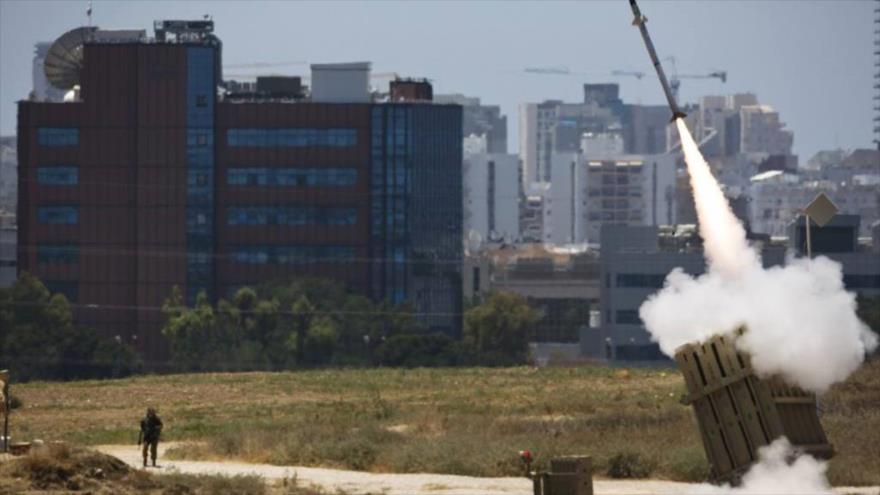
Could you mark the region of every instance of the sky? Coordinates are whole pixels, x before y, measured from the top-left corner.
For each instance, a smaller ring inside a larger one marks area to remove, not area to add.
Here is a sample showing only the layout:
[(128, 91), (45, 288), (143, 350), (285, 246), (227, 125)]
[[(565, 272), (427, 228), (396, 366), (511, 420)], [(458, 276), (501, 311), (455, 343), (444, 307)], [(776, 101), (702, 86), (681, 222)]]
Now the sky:
[[(619, 82), (626, 103), (663, 104), (663, 95), (625, 0), (539, 1), (278, 1), (107, 1), (93, 1), (92, 23), (106, 29), (141, 28), (152, 34), (153, 19), (194, 19), (210, 13), (215, 21), (215, 32), (223, 41), (224, 66), (256, 63), (372, 61), (374, 72), (432, 79), (435, 93), (460, 93), (480, 97), (485, 104), (499, 104), (508, 116), (508, 146), (511, 153), (518, 150), (518, 103), (558, 99), (574, 102), (582, 101), (582, 83)], [(640, 4), (660, 57), (676, 56), (679, 74), (704, 74), (716, 69), (729, 72), (727, 84), (714, 79), (682, 79), (680, 101), (693, 102), (703, 95), (756, 92), (761, 103), (773, 106), (795, 135), (794, 152), (804, 161), (820, 149), (872, 147), (874, 32), (873, 11), (880, 3), (872, 0), (642, 0)], [(39, 41), (51, 41), (67, 30), (86, 23), (87, 1), (0, 0), (0, 135), (15, 134), (16, 101), (26, 97), (31, 88), (33, 45)], [(524, 74), (525, 67), (565, 66), (578, 76)], [(308, 75), (307, 63), (260, 69), (261, 73)], [(642, 78), (611, 76), (613, 70), (642, 71), (651, 76)], [(226, 68), (226, 74), (256, 74), (253, 68)]]

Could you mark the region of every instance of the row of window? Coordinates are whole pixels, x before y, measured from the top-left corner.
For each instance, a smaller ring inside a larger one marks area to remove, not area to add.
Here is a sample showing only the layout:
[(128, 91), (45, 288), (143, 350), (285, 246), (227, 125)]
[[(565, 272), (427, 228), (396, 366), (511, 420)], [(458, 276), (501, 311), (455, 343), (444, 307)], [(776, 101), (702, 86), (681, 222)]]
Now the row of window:
[(71, 244), (47, 244), (37, 246), (37, 262), (40, 264), (77, 264), (79, 256), (79, 246)]
[[(227, 210), (227, 219), (228, 225), (354, 225), (357, 220), (357, 213), (356, 208), (334, 207), (288, 206), (249, 206), (247, 207), (232, 207)], [(40, 224), (59, 225), (74, 225), (78, 223), (79, 217), (79, 206), (65, 205), (54, 205), (52, 206), (40, 206), (37, 210), (37, 219)], [(193, 227), (207, 224), (207, 215), (193, 210), (192, 215), (188, 214), (188, 226), (191, 222)]]
[(37, 210), (37, 219), (40, 224), (56, 224), (54, 225), (67, 224), (72, 225), (78, 223), (79, 215), (79, 210), (78, 206), (64, 205), (55, 205), (51, 206), (40, 206)]
[(46, 166), (37, 168), (37, 180), (40, 185), (58, 185), (65, 186), (76, 185), (78, 182), (78, 167), (74, 166)]
[(588, 191), (588, 197), (642, 197), (642, 191), (641, 187), (610, 187), (606, 186), (601, 188), (590, 188)]
[(852, 290), (857, 289), (880, 289), (880, 275), (862, 274), (846, 274), (843, 276), (843, 280), (845, 287)]
[(37, 138), (39, 146), (48, 147), (54, 147), (77, 146), (79, 143), (79, 129), (75, 128), (56, 128), (42, 127), (37, 129)]
[[(345, 128), (318, 129), (314, 128), (242, 128), (227, 130), (227, 141), (229, 146), (238, 147), (352, 147), (357, 145), (357, 133), (355, 129)], [(42, 127), (37, 130), (38, 145), (45, 147), (56, 147), (77, 146), (79, 142), (79, 128), (56, 128)], [(188, 137), (188, 145), (205, 146), (210, 145), (213, 138), (212, 134), (193, 134)]]
[(357, 212), (355, 208), (336, 207), (286, 206), (248, 206), (246, 207), (230, 207), (227, 211), (227, 219), (228, 225), (355, 225), (357, 218)]
[(357, 134), (355, 129), (347, 128), (332, 128), (328, 129), (306, 128), (237, 128), (227, 130), (227, 141), (229, 146), (236, 147), (326, 147), (354, 147), (357, 143)]
[(237, 186), (287, 186), (310, 187), (344, 187), (353, 186), (357, 179), (357, 170), (353, 168), (285, 168), (281, 169), (261, 168), (231, 168), (227, 173), (227, 184)]
[(639, 325), (642, 323), (639, 314), (639, 310), (616, 310), (616, 323), (621, 324), (628, 324)]
[(636, 274), (620, 273), (616, 275), (616, 287), (639, 288), (662, 288), (666, 278), (666, 274)]
[(356, 253), (355, 247), (349, 246), (311, 246), (295, 245), (291, 246), (269, 245), (234, 246), (229, 253), (233, 262), (248, 264), (307, 264), (346, 261), (354, 260)]

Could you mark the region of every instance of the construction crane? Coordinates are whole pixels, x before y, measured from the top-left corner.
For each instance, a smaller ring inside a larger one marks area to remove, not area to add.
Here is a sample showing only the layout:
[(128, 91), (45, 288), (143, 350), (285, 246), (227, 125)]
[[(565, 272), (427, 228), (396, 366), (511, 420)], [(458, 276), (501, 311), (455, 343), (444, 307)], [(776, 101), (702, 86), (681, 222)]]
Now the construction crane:
[(258, 62), (246, 63), (228, 64), (224, 64), (224, 68), (243, 69), (265, 68), (300, 65), (308, 65), (307, 61), (298, 60), (296, 61), (270, 62)]
[(577, 71), (573, 71), (564, 66), (547, 66), (545, 67), (527, 67), (523, 69), (522, 73), (541, 75), (576, 76), (607, 76), (609, 75), (618, 77), (625, 76), (631, 76), (641, 80), (645, 75), (643, 71), (620, 70), (614, 70), (609, 73), (599, 71), (593, 72)]
[(632, 76), (639, 80), (641, 80), (645, 75), (645, 73), (640, 71), (616, 70), (615, 70), (610, 73), (614, 76)]
[(681, 79), (710, 79), (715, 78), (720, 79), (722, 83), (726, 83), (727, 79), (727, 72), (722, 70), (714, 71), (704, 74), (677, 74), (676, 59), (674, 56), (670, 56), (663, 59), (670, 61), (672, 67), (670, 79), (670, 87), (675, 101), (678, 101), (678, 96), (681, 83)]

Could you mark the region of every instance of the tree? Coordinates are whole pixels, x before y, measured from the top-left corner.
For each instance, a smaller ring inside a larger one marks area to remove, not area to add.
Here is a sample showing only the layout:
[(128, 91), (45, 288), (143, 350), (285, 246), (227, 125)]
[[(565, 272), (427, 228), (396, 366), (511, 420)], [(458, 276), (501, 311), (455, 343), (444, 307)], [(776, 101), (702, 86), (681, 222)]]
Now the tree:
[(221, 362), (229, 358), (229, 348), (218, 336), (215, 313), (204, 291), (198, 293), (194, 307), (190, 309), (183, 306), (179, 289), (174, 288), (170, 297), (163, 306), (163, 310), (166, 314), (171, 315), (162, 330), (163, 335), (169, 340), (172, 360), (181, 371), (197, 371), (215, 369), (216, 363)]
[(464, 332), (465, 342), (475, 350), (486, 364), (508, 364), (525, 362), (528, 355), (528, 344), (533, 335), (535, 325), (540, 317), (538, 312), (529, 306), (525, 298), (517, 294), (497, 292), (492, 294), (481, 304), (466, 311), (464, 317)]
[(465, 346), (444, 334), (437, 333), (433, 334), (400, 334), (392, 336), (377, 349), (378, 362), (385, 366), (427, 367), (453, 366), (471, 363), (473, 359)]
[(16, 376), (21, 380), (38, 379), (67, 379), (111, 377), (129, 375), (139, 367), (139, 363), (132, 349), (118, 339), (102, 337), (93, 330), (74, 326), (70, 305), (65, 296), (60, 294), (52, 295), (36, 277), (24, 272), (11, 288), (0, 292), (0, 361), (6, 366), (15, 369)]
[(305, 340), (305, 346), (306, 352), (304, 357), (307, 364), (316, 365), (328, 364), (331, 360), (338, 345), (339, 335), (337, 329), (336, 324), (332, 318), (325, 316), (318, 316), (311, 319)]
[(860, 319), (866, 324), (880, 337), (880, 296), (869, 297), (859, 294), (857, 297), (857, 313)]
[(296, 363), (301, 364), (305, 362), (306, 348), (305, 350), (306, 337), (311, 325), (316, 308), (312, 304), (306, 295), (303, 294), (293, 303), (291, 311), (292, 317), (292, 333), (288, 339), (288, 348), (294, 351), (296, 358)]

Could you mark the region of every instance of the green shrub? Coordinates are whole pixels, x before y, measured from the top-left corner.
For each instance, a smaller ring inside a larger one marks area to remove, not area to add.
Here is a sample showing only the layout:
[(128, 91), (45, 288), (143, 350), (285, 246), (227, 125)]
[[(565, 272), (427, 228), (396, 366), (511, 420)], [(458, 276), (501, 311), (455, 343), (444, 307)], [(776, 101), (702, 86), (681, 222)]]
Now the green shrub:
[(437, 333), (435, 334), (400, 334), (391, 337), (377, 349), (377, 357), (380, 364), (385, 366), (420, 367), (443, 367), (461, 365), (470, 361), (471, 359), (465, 346), (453, 340), (444, 334)]
[(649, 476), (653, 470), (652, 464), (637, 453), (633, 452), (623, 452), (615, 455), (609, 459), (608, 464), (607, 475), (612, 478), (645, 478)]

